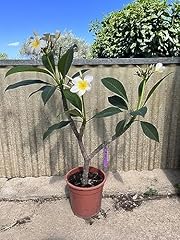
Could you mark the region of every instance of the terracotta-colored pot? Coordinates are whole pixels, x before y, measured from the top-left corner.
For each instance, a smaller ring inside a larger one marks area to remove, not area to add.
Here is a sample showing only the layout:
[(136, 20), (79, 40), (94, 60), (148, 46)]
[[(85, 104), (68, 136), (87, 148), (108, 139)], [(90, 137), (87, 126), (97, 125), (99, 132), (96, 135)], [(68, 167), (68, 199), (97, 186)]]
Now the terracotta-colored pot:
[(100, 210), (101, 204), (103, 186), (106, 180), (105, 173), (97, 168), (91, 167), (89, 169), (90, 172), (97, 172), (103, 177), (103, 181), (98, 185), (93, 187), (78, 187), (71, 184), (68, 180), (70, 176), (78, 172), (82, 171), (83, 167), (78, 167), (69, 171), (66, 175), (66, 179), (69, 190), (71, 207), (74, 214), (79, 217), (86, 219), (96, 215)]

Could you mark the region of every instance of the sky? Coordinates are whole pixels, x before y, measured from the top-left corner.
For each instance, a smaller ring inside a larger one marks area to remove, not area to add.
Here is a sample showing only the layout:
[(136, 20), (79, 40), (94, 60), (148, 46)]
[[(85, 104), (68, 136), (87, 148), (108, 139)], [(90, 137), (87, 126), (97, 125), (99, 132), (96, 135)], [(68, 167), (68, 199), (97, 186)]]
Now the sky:
[(122, 9), (123, 7), (132, 2), (132, 0), (63, 0), (32, 0), (28, 1), (22, 0), (6, 0), (1, 2), (1, 9), (0, 20), (1, 24), (0, 33), (0, 52), (4, 52), (8, 54), (8, 58), (13, 59), (18, 59), (22, 57), (19, 54), (19, 50), (24, 42), (35, 32), (39, 33), (40, 35), (46, 32), (54, 33), (57, 29), (61, 32), (68, 31), (72, 31), (76, 36), (85, 40), (89, 43), (92, 43), (94, 38), (92, 34), (89, 31), (90, 23), (96, 19), (101, 21), (108, 13)]

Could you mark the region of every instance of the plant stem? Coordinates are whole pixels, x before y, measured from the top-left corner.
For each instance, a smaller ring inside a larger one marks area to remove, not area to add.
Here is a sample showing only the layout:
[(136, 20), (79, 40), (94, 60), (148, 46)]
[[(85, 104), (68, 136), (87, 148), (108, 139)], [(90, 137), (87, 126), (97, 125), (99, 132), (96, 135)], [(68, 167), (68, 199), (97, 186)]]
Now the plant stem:
[(80, 128), (80, 134), (79, 135), (81, 136), (79, 136), (81, 140), (83, 137), (86, 124), (87, 120), (86, 122), (86, 114), (84, 100), (83, 95), (82, 97), (83, 111), (83, 120), (82, 124)]
[(86, 125), (86, 114), (84, 100), (83, 96), (82, 96), (83, 112), (83, 121), (81, 126), (80, 129), (79, 137), (78, 142), (81, 152), (82, 155), (84, 160), (83, 171), (82, 183), (83, 185), (87, 185), (88, 183), (88, 177), (89, 169), (90, 159), (85, 149), (84, 144), (82, 139), (83, 139), (85, 127)]
[[(86, 118), (84, 118), (83, 122), (80, 129), (80, 134), (78, 131), (73, 119), (72, 118), (68, 113), (67, 115), (70, 122), (71, 129), (72, 129), (77, 139), (78, 143), (83, 159), (84, 159), (83, 174), (82, 184), (87, 186), (88, 180), (89, 167), (90, 159), (86, 151), (84, 144), (82, 140), (84, 133), (85, 126), (86, 122)], [(65, 112), (69, 110), (68, 108), (67, 101), (63, 93), (63, 90), (60, 88), (61, 93), (62, 97), (63, 104), (64, 110)]]
[(110, 140), (105, 141), (102, 143), (92, 151), (89, 155), (89, 159), (91, 159), (103, 149), (104, 147), (112, 142), (117, 139), (117, 137), (115, 133), (111, 138)]
[[(52, 76), (55, 81), (57, 84), (58, 86), (60, 82), (59, 83), (59, 78), (57, 77), (56, 70), (54, 70), (54, 69), (51, 62), (47, 53), (45, 51), (45, 54), (47, 58), (49, 64), (51, 68), (52, 72), (50, 70), (50, 73), (52, 73)], [(47, 68), (47, 70), (48, 70), (48, 69)]]
[(86, 119), (86, 113), (85, 108), (84, 97), (82, 95), (82, 99), (83, 109), (83, 114), (85, 121)]
[(85, 149), (84, 144), (82, 140), (83, 139), (78, 139), (78, 142), (81, 152), (82, 155), (84, 160), (83, 170), (83, 174), (82, 183), (84, 186), (88, 184), (88, 180), (89, 166), (90, 160), (91, 160), (88, 155)]
[(51, 68), (52, 72), (54, 75), (55, 77), (55, 72), (51, 62), (47, 53), (45, 53), (48, 60), (48, 62)]
[[(77, 139), (79, 138), (79, 134), (76, 126), (73, 119), (72, 118), (68, 113), (67, 115), (68, 119), (70, 122), (71, 129), (72, 129)], [(69, 109), (67, 103), (67, 101), (64, 95), (62, 88), (60, 88), (62, 98), (64, 111), (67, 112)]]

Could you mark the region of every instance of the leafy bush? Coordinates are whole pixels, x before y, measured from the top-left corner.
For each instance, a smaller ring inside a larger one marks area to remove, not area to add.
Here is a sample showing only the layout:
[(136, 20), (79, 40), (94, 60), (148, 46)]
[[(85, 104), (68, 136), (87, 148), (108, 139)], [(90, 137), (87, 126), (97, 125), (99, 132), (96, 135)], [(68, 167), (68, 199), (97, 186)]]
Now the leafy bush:
[(116, 57), (147, 57), (170, 56), (180, 56), (180, 3), (178, 2), (168, 5), (166, 0), (136, 0), (134, 3), (130, 4), (122, 10), (117, 12), (113, 12), (104, 18), (100, 25), (96, 22), (92, 26), (90, 31), (94, 31), (96, 39), (92, 46), (92, 53), (93, 57), (105, 58)]
[[(62, 34), (60, 34), (60, 36), (58, 40), (55, 45), (55, 54), (56, 58), (58, 58), (60, 45), (61, 47), (61, 54), (64, 54), (73, 44), (77, 45), (77, 51), (75, 51), (74, 56), (74, 58), (90, 58), (90, 47), (86, 41), (77, 37), (70, 31), (69, 32), (65, 32)], [(22, 56), (26, 56), (31, 58), (32, 59), (41, 59), (41, 55), (33, 53), (29, 50), (29, 43), (32, 38), (31, 36), (23, 45), (21, 49), (20, 48), (20, 53)], [(50, 34), (48, 35), (53, 37), (58, 33), (53, 33), (55, 34)], [(46, 33), (45, 35), (47, 35)]]

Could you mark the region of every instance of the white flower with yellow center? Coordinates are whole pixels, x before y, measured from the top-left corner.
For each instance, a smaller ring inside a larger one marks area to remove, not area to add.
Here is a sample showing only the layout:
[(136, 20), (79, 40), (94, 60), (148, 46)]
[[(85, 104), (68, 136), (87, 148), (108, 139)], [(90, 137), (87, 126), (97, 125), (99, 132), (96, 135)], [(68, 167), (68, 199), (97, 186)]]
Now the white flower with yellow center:
[(155, 72), (162, 73), (163, 72), (165, 68), (162, 63), (157, 63), (155, 67)]
[(81, 76), (76, 77), (73, 79), (72, 80), (72, 81), (74, 85), (70, 90), (71, 92), (76, 93), (80, 96), (82, 96), (86, 91), (90, 91), (91, 87), (91, 83), (93, 79), (93, 76), (89, 75), (85, 75), (87, 76), (84, 76), (84, 78), (80, 77)]
[(31, 53), (39, 54), (41, 51), (41, 49), (46, 47), (47, 45), (46, 41), (42, 39), (41, 40), (39, 36), (35, 36), (34, 38), (30, 40), (29, 45), (29, 49)]

